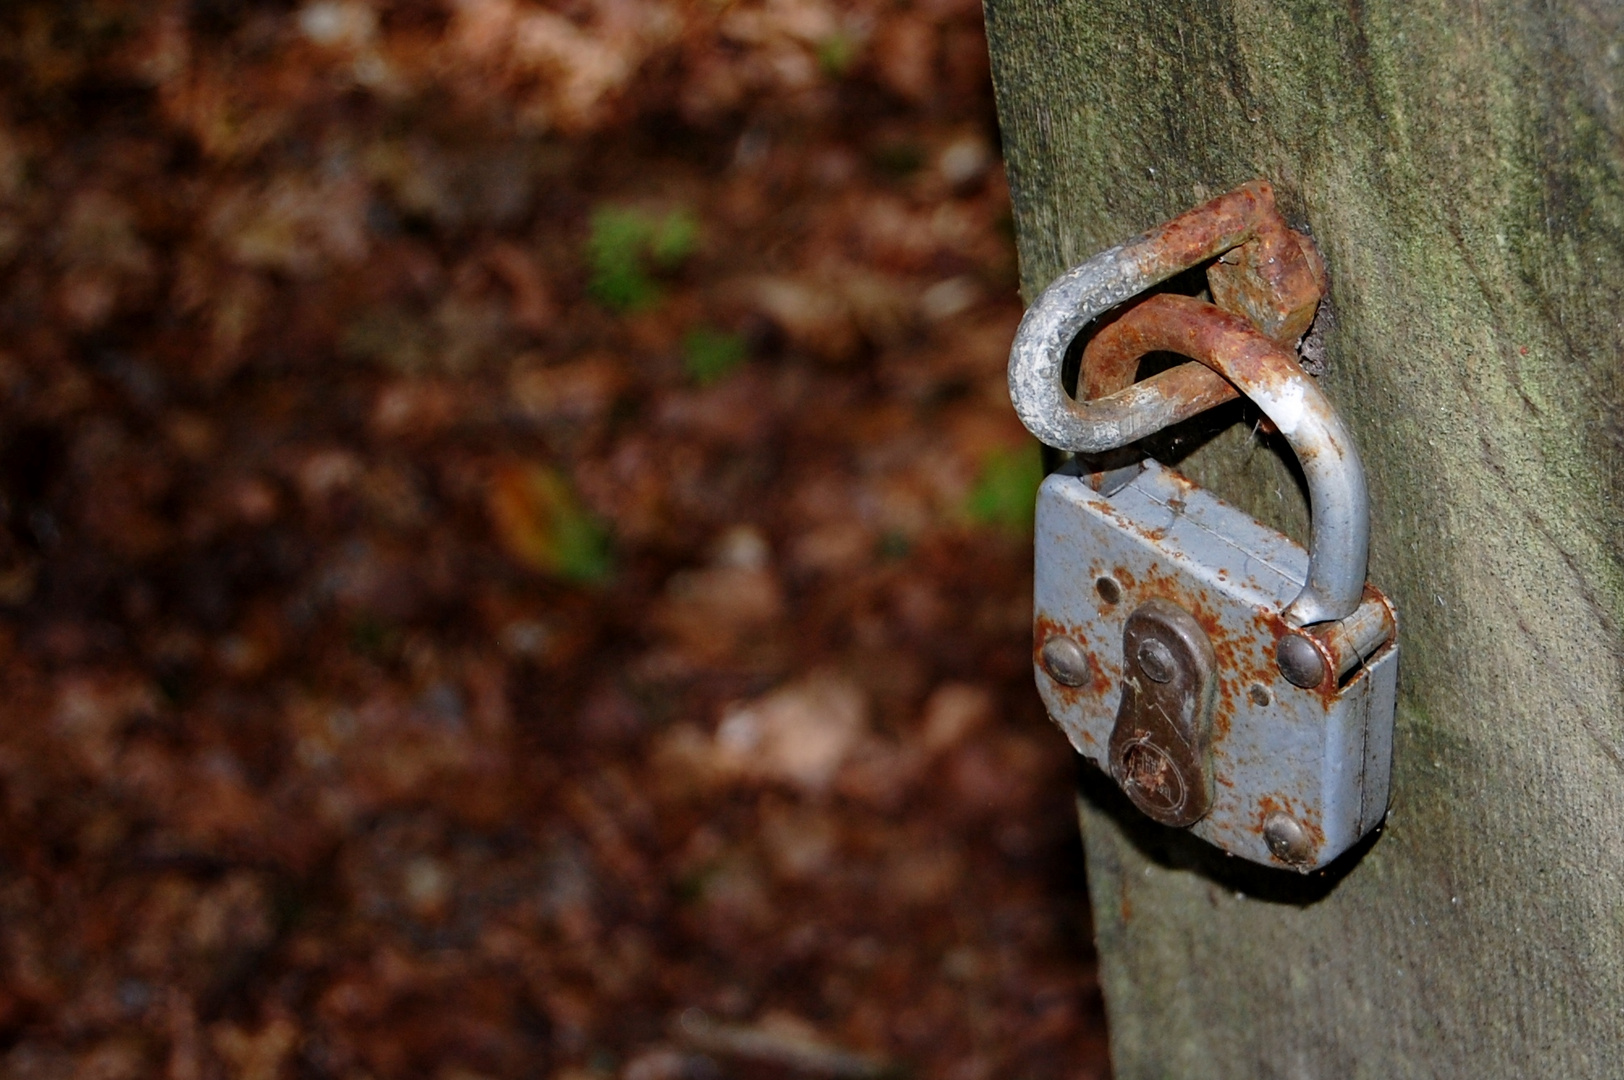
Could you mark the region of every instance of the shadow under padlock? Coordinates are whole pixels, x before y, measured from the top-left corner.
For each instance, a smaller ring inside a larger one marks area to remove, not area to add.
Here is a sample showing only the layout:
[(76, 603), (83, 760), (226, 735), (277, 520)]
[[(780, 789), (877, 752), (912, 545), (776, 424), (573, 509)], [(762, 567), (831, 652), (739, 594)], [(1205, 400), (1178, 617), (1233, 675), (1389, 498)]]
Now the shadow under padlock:
[[(1256, 863), (1305, 871), (1328, 865), (1376, 827), (1387, 810), (1397, 666), (1396, 615), (1386, 597), (1365, 582), (1370, 510), (1362, 466), (1347, 429), (1290, 349), (1313, 319), (1325, 275), (1310, 241), (1284, 227), (1266, 183), (1253, 182), (1083, 264), (1050, 285), (1024, 318), (1011, 354), (1010, 391), (1021, 420), (1048, 446), (1092, 455), (1119, 448), (1244, 393), (1270, 419), (1297, 455), (1310, 494), (1312, 553), (1155, 461), (1098, 465), (1099, 458), (1077, 458), (1048, 477), (1039, 493), (1036, 526), (1035, 667), (1044, 704), (1080, 753), (1100, 764), (1142, 813)], [(1206, 272), (1215, 304), (1172, 294), (1139, 296), (1178, 271), (1210, 261)], [(1074, 398), (1061, 386), (1065, 352), (1085, 325), (1115, 308), (1114, 317), (1087, 345)], [(1197, 360), (1133, 383), (1140, 357), (1159, 350)]]

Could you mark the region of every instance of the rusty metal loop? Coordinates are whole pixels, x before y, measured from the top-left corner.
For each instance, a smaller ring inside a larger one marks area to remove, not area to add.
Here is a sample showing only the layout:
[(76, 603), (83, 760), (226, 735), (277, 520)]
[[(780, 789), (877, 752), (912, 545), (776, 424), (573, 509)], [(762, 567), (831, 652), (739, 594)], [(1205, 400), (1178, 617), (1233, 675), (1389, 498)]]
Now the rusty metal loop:
[(1100, 453), (1126, 445), (1216, 405), (1211, 395), (1229, 389), (1219, 377), (1197, 374), (1194, 386), (1182, 367), (1132, 386), (1107, 398), (1079, 401), (1066, 392), (1061, 376), (1066, 353), (1079, 332), (1098, 317), (1180, 269), (1176, 267), (1157, 267), (1147, 261), (1155, 252), (1147, 239), (1107, 249), (1054, 281), (1027, 310), (1019, 326), (1011, 350), (1009, 381), (1011, 401), (1021, 421), (1041, 442), (1058, 449), (1083, 453)]
[(1148, 352), (1165, 351), (1187, 356), (1212, 369), (1247, 396), (1273, 422), (1298, 457), (1309, 488), (1311, 516), (1310, 560), (1304, 588), (1282, 613), (1287, 622), (1299, 626), (1346, 618), (1360, 606), (1366, 577), (1369, 528), (1368, 493), (1363, 466), (1350, 433), (1326, 397), (1302, 369), (1293, 353), (1265, 336), (1246, 319), (1189, 296), (1162, 294), (1150, 297), (1101, 330), (1089, 347), (1104, 368), (1129, 371)]
[(1232, 398), (1235, 392), (1225, 381), (1199, 365), (1185, 365), (1134, 385), (1108, 387), (1119, 392), (1093, 400), (1078, 400), (1066, 392), (1061, 376), (1067, 350), (1080, 332), (1102, 314), (1177, 273), (1246, 245), (1256, 249), (1240, 266), (1209, 269), (1209, 281), (1227, 309), (1242, 311), (1272, 336), (1285, 340), (1305, 331), (1323, 285), (1323, 270), (1311, 244), (1288, 229), (1275, 207), (1271, 185), (1257, 179), (1173, 219), (1145, 235), (1105, 251), (1060, 276), (1031, 304), (1017, 331), (1009, 362), (1009, 389), (1014, 408), (1026, 427), (1044, 444), (1073, 452), (1098, 453), (1124, 446)]

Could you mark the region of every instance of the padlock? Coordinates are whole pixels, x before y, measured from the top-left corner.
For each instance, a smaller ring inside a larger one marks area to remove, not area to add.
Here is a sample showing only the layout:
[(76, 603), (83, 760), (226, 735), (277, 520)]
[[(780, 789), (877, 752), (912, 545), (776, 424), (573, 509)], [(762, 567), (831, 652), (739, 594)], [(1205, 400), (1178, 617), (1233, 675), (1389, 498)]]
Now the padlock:
[[(1257, 314), (1292, 287), (1278, 276), (1226, 310), (1192, 297), (1162, 294), (1139, 300), (1101, 328), (1084, 352), (1076, 399), (1060, 383), (1066, 351), (1086, 325), (1180, 270), (1220, 257), (1221, 275), (1278, 270), (1292, 260), (1281, 244), (1312, 245), (1283, 228), (1266, 184), (1255, 183), (1170, 222), (1155, 233), (1104, 252), (1061, 277), (1028, 309), (1010, 356), (1011, 399), (1030, 430), (1050, 446), (1091, 456), (1123, 446), (1239, 392), (1252, 400), (1295, 450), (1309, 488), (1312, 552), (1153, 460), (1107, 469), (1097, 457), (1075, 457), (1044, 480), (1037, 501), (1034, 663), (1040, 697), (1075, 748), (1111, 775), (1141, 812), (1255, 862), (1306, 872), (1330, 863), (1382, 822), (1388, 805), (1398, 658), (1396, 611), (1384, 595), (1365, 581), (1370, 511), (1363, 469), (1350, 433), (1287, 345), (1306, 328), (1299, 290), (1296, 313), (1271, 325)], [(1126, 387), (1144, 353), (1170, 351), (1198, 361)], [(1299, 252), (1299, 266), (1323, 279), (1316, 257)], [(1276, 247), (1260, 253), (1259, 233)]]

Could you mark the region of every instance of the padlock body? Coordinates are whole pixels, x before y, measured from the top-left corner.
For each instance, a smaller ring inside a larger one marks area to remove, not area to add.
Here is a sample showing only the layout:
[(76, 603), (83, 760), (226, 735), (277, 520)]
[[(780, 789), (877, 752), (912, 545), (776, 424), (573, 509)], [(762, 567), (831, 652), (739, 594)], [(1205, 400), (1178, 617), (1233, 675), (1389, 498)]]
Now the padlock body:
[[(1151, 598), (1168, 600), (1194, 615), (1210, 639), (1216, 659), (1217, 689), (1210, 730), (1212, 806), (1188, 831), (1228, 852), (1255, 862), (1305, 871), (1330, 863), (1380, 823), (1388, 806), (1398, 655), (1396, 635), (1340, 678), (1332, 671), (1320, 686), (1304, 689), (1283, 677), (1275, 659), (1279, 640), (1294, 631), (1278, 614), (1296, 596), (1307, 576), (1308, 554), (1301, 546), (1153, 460), (1128, 485), (1106, 498), (1070, 465), (1046, 478), (1037, 502), (1034, 661), (1037, 685), (1051, 718), (1063, 729), (1076, 749), (1109, 772), (1108, 750), (1122, 695), (1124, 626), (1130, 614)], [(1057, 634), (1079, 645), (1087, 668), (1057, 674), (1043, 653)], [(1271, 848), (1269, 831), (1282, 814), (1301, 827), (1288, 861)], [(1366, 603), (1387, 601), (1371, 589)]]

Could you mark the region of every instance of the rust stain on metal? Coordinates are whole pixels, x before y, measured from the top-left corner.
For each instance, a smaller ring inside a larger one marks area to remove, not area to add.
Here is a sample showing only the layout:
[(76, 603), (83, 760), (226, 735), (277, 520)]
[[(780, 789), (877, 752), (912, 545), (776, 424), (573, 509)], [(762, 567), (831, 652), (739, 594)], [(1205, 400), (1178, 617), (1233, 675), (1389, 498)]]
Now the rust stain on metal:
[(1271, 197), (1268, 212), (1261, 216), (1254, 239), (1224, 255), (1208, 267), (1207, 277), (1214, 304), (1226, 310), (1247, 316), (1270, 338), (1291, 347), (1308, 331), (1327, 283), (1324, 265), (1311, 239), (1289, 229), (1274, 209)]
[(1278, 812), (1288, 815), (1302, 827), (1316, 852), (1325, 845), (1325, 838), (1323, 830), (1313, 815), (1309, 812), (1296, 809), (1292, 800), (1286, 796), (1277, 794), (1260, 796), (1253, 831), (1260, 835), (1264, 832), (1265, 823), (1271, 815)]
[[(1080, 635), (1075, 634), (1075, 628), (1064, 626), (1046, 615), (1040, 614), (1034, 618), (1034, 630), (1032, 646), (1032, 657), (1035, 667), (1040, 671), (1047, 671), (1042, 656), (1044, 645), (1054, 636), (1069, 636), (1087, 651), (1086, 640)], [(1077, 689), (1051, 679), (1050, 681), (1056, 693), (1064, 700), (1070, 703), (1076, 699)]]
[[(1320, 653), (1328, 671), (1337, 674), (1309, 690), (1294, 688), (1293, 693), (1309, 692), (1327, 705), (1344, 695), (1386, 649), (1393, 647), (1397, 639), (1396, 615), (1391, 601), (1376, 586), (1366, 583), (1360, 609), (1348, 619), (1306, 628), (1291, 627), (1276, 611), (1261, 611), (1255, 617), (1259, 640), (1267, 642), (1271, 656), (1282, 637), (1294, 634), (1309, 640)], [(1269, 666), (1264, 682), (1271, 680), (1276, 672)]]
[(1266, 336), (1246, 318), (1195, 298), (1165, 293), (1151, 296), (1099, 331), (1085, 349), (1079, 389), (1094, 395), (1109, 394), (1131, 383), (1140, 359), (1150, 352), (1167, 351), (1190, 357), (1229, 387), (1224, 401), (1239, 395), (1226, 379), (1247, 385), (1280, 388), (1305, 376), (1293, 352)]
[[(1091, 390), (1103, 381), (1131, 377), (1139, 359), (1148, 353), (1166, 351), (1191, 357), (1221, 379), (1240, 387), (1270, 415), (1290, 426), (1286, 435), (1309, 482), (1314, 540), (1306, 585), (1285, 611), (1296, 626), (1345, 618), (1355, 610), (1362, 586), (1368, 510), (1362, 470), (1355, 447), (1328, 399), (1310, 384), (1292, 352), (1266, 336), (1245, 318), (1191, 297), (1162, 293), (1145, 300), (1102, 329), (1085, 350), (1083, 380)], [(1160, 538), (1136, 529), (1153, 542)]]
[(1069, 637), (1083, 649), (1088, 664), (1090, 675), (1088, 683), (1077, 686), (1068, 686), (1055, 680), (1050, 680), (1055, 693), (1070, 706), (1090, 698), (1103, 699), (1113, 688), (1112, 682), (1103, 670), (1087, 637), (1077, 627), (1062, 624), (1047, 615), (1040, 614), (1035, 617), (1032, 651), (1033, 662), (1040, 671), (1044, 668), (1042, 654), (1045, 643), (1054, 635)]
[(1058, 633), (1068, 633), (1067, 629), (1047, 615), (1039, 614), (1034, 618), (1033, 653), (1034, 662), (1041, 664), (1041, 653), (1043, 645), (1050, 637)]
[(1213, 745), (1220, 745), (1230, 731), (1232, 719), (1251, 684), (1256, 681), (1273, 682), (1274, 672), (1258, 663), (1253, 643), (1237, 636), (1225, 627), (1218, 613), (1222, 603), (1203, 589), (1195, 588), (1175, 574), (1152, 568), (1146, 570), (1144, 580), (1136, 580), (1122, 568), (1112, 570), (1124, 584), (1124, 604), (1138, 604), (1149, 598), (1160, 598), (1176, 603), (1190, 612), (1211, 642), (1217, 662), (1216, 700), (1211, 721)]
[(1103, 670), (1094, 654), (1090, 653), (1088, 657), (1092, 678), (1090, 687), (1096, 697), (1103, 698), (1113, 690), (1112, 682)]
[[(1327, 285), (1324, 263), (1310, 238), (1287, 227), (1276, 206), (1272, 187), (1267, 181), (1255, 180), (1172, 219), (1146, 236), (1154, 250), (1149, 262), (1159, 274), (1170, 275), (1218, 255), (1206, 270), (1214, 307), (1249, 322), (1267, 338), (1288, 349), (1308, 330)], [(1111, 329), (1160, 297), (1154, 295), (1129, 308), (1105, 325), (1084, 350), (1078, 397), (1087, 401), (1107, 398), (1133, 385), (1138, 360), (1148, 349), (1132, 354), (1112, 345)], [(1201, 365), (1183, 365), (1149, 379), (1135, 389), (1186, 403), (1180, 412), (1189, 416), (1239, 396), (1232, 386)]]

